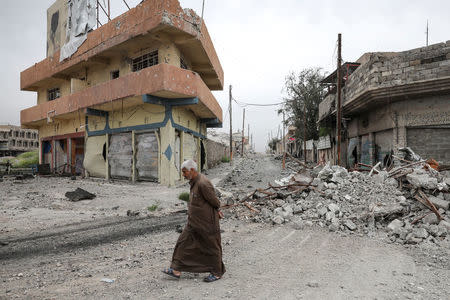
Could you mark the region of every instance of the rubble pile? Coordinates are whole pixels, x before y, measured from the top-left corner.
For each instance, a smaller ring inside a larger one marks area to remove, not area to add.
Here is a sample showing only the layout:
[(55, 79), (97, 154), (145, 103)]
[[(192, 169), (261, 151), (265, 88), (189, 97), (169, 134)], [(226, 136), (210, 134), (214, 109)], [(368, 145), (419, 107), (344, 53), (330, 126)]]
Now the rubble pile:
[[(309, 168), (302, 163), (300, 170), (271, 184), (265, 189), (257, 189), (240, 199), (233, 193), (218, 191), (226, 208), (230, 208), (236, 217), (250, 219), (256, 222), (267, 222), (277, 225), (288, 223), (297, 229), (315, 225), (326, 227), (331, 231), (352, 232), (370, 235), (370, 236), (385, 232), (391, 241), (406, 244), (416, 244), (425, 241), (436, 243), (445, 239), (450, 232), (450, 178), (432, 168), (424, 161), (420, 161), (393, 168), (389, 171), (372, 168), (371, 172), (349, 171), (339, 166), (326, 165)], [(290, 161), (286, 166), (292, 170), (294, 162)]]

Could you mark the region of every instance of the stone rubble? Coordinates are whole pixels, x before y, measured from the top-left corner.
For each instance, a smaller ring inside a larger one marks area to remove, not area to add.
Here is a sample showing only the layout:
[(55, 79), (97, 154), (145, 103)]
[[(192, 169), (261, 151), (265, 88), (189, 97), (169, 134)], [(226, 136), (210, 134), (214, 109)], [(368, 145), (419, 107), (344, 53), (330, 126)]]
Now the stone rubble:
[[(390, 241), (405, 244), (418, 244), (426, 241), (435, 244), (448, 238), (450, 227), (450, 208), (449, 177), (434, 170), (428, 170), (419, 165), (409, 168), (399, 168), (389, 171), (379, 171), (372, 174), (355, 171), (348, 172), (344, 167), (327, 165), (323, 166), (318, 166), (309, 171), (304, 169), (298, 174), (291, 174), (274, 182), (281, 186), (298, 183), (294, 178), (301, 178), (302, 182), (311, 182), (311, 186), (305, 185), (300, 189), (294, 186), (282, 189), (276, 189), (273, 195), (269, 197), (265, 194), (258, 196), (257, 190), (251, 197), (243, 200), (260, 213), (256, 213), (243, 206), (236, 206), (243, 197), (227, 195), (221, 199), (225, 205), (230, 205), (234, 201), (233, 209), (245, 210), (249, 216), (254, 222), (264, 222), (271, 223), (275, 226), (290, 223), (293, 228), (299, 230), (314, 224), (326, 228), (330, 231), (336, 231), (352, 234), (365, 234), (371, 236), (384, 233)], [(437, 216), (415, 198), (418, 189), (422, 190), (439, 211), (444, 220), (439, 220)]]

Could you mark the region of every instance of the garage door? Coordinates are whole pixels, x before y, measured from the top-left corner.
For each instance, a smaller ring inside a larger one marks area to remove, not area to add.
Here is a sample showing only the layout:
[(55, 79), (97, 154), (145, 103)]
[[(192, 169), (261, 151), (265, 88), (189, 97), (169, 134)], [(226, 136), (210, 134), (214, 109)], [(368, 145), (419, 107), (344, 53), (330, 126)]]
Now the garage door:
[(183, 149), (184, 156), (183, 158), (184, 160), (188, 160), (190, 159), (195, 161), (198, 162), (198, 144), (197, 140), (192, 134), (186, 133), (184, 134)]
[(131, 133), (129, 132), (127, 133), (123, 133), (111, 135), (109, 147), (108, 152), (108, 158), (110, 169), (110, 173), (112, 178), (120, 178), (127, 179), (131, 178), (132, 170), (132, 140)]
[(137, 179), (140, 180), (158, 181), (158, 153), (159, 149), (158, 144), (158, 140), (155, 132), (136, 134), (136, 143), (137, 141), (136, 150), (136, 163)]
[(407, 144), (412, 150), (425, 159), (432, 158), (439, 162), (446, 164), (450, 164), (450, 128), (431, 128), (407, 128)]

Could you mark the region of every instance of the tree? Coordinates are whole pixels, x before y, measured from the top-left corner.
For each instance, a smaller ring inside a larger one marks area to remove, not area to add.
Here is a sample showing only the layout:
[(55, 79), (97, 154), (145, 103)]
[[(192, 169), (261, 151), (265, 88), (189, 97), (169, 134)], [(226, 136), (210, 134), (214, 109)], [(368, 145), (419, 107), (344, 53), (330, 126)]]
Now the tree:
[[(296, 137), (305, 140), (314, 139), (318, 139), (319, 135), (319, 131), (317, 126), (319, 107), (320, 102), (323, 100), (325, 93), (325, 89), (320, 83), (324, 76), (321, 72), (321, 68), (308, 68), (301, 71), (297, 74), (292, 72), (286, 77), (284, 90), (288, 96), (284, 99), (283, 110), (288, 114), (284, 125), (291, 124), (297, 127)], [(304, 120), (306, 117), (306, 137), (304, 137)]]

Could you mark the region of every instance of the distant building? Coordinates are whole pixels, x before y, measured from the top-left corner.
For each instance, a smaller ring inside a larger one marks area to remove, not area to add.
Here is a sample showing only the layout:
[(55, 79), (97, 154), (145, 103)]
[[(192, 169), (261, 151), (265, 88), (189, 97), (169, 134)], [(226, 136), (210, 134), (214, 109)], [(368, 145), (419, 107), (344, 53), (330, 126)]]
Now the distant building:
[[(379, 161), (383, 164), (390, 153), (398, 153), (399, 148), (407, 146), (425, 159), (432, 158), (444, 164), (450, 164), (450, 41), (447, 42), (401, 52), (387, 52), (365, 53), (357, 62), (344, 64), (342, 69), (343, 77), (342, 98), (343, 124), (341, 154), (342, 163), (352, 168), (357, 162), (372, 165)], [(319, 105), (319, 126), (329, 132), (329, 137), (323, 138), (318, 157), (324, 156), (336, 163), (336, 70), (322, 82), (330, 85), (329, 93)]]
[(0, 125), (0, 157), (9, 156), (16, 156), (22, 153), (37, 150), (39, 145), (39, 139), (37, 130), (29, 129), (24, 129), (19, 126), (9, 125)]
[(207, 164), (207, 157), (204, 145), (208, 128), (222, 126), (222, 109), (210, 90), (223, 90), (224, 74), (207, 29), (202, 19), (192, 9), (183, 9), (177, 0), (146, 0), (109, 22), (95, 29), (95, 1), (58, 0), (47, 10), (47, 58), (33, 65), (21, 73), (21, 90), (37, 92), (37, 105), (21, 111), (21, 123), (28, 128), (38, 128), (40, 136), (40, 162), (50, 164), (53, 170), (68, 164), (74, 172), (96, 177), (157, 181), (166, 185), (173, 185), (182, 178), (180, 166), (185, 159), (194, 159), (203, 170)]

